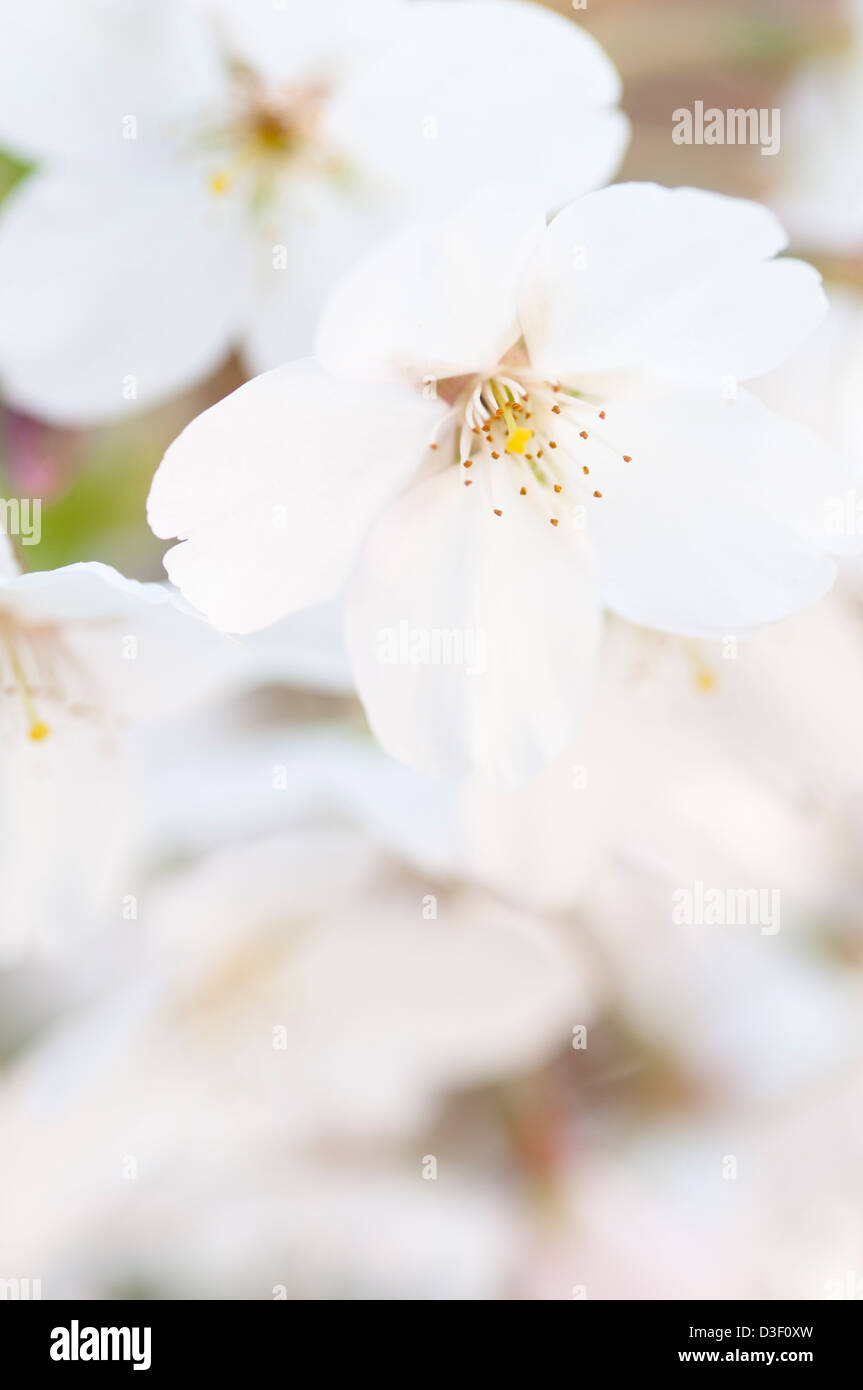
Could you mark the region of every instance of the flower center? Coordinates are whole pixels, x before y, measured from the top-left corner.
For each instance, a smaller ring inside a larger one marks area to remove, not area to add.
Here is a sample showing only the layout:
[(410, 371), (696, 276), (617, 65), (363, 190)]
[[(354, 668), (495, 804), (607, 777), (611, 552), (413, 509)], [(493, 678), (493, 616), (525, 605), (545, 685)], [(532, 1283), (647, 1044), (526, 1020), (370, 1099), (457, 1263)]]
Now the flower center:
[(237, 72), (229, 110), (224, 120), (205, 131), (202, 143), (206, 153), (213, 156), (208, 181), (209, 190), (218, 197), (242, 189), (255, 207), (269, 199), (279, 178), (289, 171), (302, 172), (337, 178), (346, 171), (346, 162), (335, 150), (328, 148), (321, 131), (321, 119), (329, 90), (324, 83), (310, 83), (275, 89), (266, 85), (255, 75), (242, 68)]
[[(610, 455), (631, 464), (632, 456), (621, 452), (605, 436), (606, 411), (600, 398), (547, 380), (528, 370), (504, 368), (490, 376), (476, 379), (463, 390), (446, 419), (450, 422), (454, 414), (461, 421), (457, 436), (457, 461), (465, 472), (478, 464), (488, 487), (499, 459), (516, 471), (519, 497), (532, 495), (555, 513), (555, 499), (562, 495), (573, 501), (601, 499), (604, 492), (595, 486)], [(549, 514), (551, 526), (559, 526), (560, 516)], [(495, 515), (502, 516), (503, 509), (491, 503)], [(464, 486), (472, 486), (473, 477), (464, 477)]]

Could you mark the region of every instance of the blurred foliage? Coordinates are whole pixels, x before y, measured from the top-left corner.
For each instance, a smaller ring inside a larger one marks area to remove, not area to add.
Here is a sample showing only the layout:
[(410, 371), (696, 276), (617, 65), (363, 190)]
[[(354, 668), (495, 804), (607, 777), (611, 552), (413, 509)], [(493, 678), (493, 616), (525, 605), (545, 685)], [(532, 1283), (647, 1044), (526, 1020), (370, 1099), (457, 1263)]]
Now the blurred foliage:
[(109, 436), (97, 438), (86, 454), (86, 463), (66, 490), (43, 503), (42, 540), (39, 549), (39, 567), (49, 569), (72, 563), (85, 557), (101, 559), (136, 577), (161, 577), (159, 560), (166, 546), (155, 539), (143, 523), (147, 493), (158, 458), (146, 441)]
[(0, 202), (30, 170), (31, 167), (0, 150)]

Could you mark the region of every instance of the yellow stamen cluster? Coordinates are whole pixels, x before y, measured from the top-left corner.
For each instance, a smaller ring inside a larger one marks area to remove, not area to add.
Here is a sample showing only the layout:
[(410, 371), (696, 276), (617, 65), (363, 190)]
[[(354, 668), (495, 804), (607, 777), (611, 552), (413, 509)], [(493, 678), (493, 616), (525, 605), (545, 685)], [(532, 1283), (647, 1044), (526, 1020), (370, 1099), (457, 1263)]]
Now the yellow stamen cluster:
[[(607, 419), (605, 409), (597, 411), (590, 401), (574, 391), (563, 391), (559, 383), (539, 382), (533, 385), (522, 382), (519, 377), (500, 374), (474, 383), (467, 401), (459, 445), (462, 467), (467, 470), (476, 462), (495, 462), (504, 457), (527, 463), (531, 477), (527, 480), (543, 490), (549, 489), (558, 497), (571, 482), (567, 465), (579, 440), (590, 442), (592, 448), (615, 452), (613, 446), (600, 435), (583, 428), (586, 412), (599, 421)], [(547, 437), (552, 416), (561, 422), (557, 438)], [(495, 516), (503, 516), (503, 509), (494, 505), (492, 488), (492, 511)], [(581, 476), (586, 477), (592, 472), (588, 464), (581, 464)], [(593, 487), (592, 498), (601, 500), (604, 492)], [(528, 496), (529, 488), (523, 484), (517, 493), (521, 497)], [(559, 517), (551, 516), (548, 521), (555, 527), (559, 525)], [(464, 478), (464, 487), (472, 486), (473, 478)], [(625, 463), (632, 462), (631, 455), (622, 454)]]

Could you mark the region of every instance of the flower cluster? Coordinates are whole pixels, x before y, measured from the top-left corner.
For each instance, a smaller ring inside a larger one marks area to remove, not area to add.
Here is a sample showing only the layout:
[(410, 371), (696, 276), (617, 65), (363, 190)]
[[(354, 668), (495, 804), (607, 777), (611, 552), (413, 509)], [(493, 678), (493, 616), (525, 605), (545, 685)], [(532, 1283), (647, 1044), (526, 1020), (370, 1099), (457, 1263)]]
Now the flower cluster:
[[(600, 17), (547, 0), (0, 0), (0, 622), (0, 1125), (0, 1298), (633, 1299), (860, 1297), (861, 915), (863, 484), (859, 0), (849, 49), (814, 60), (786, 89), (783, 160), (761, 160), (762, 204), (735, 137), (762, 131), (757, 108), (736, 111), (728, 150), (691, 149), (669, 114), (664, 160), (655, 113), (676, 53), (655, 0), (608, 3)], [(703, 25), (753, 60), (726, 80), (735, 98), (757, 67), (743, 2)], [(710, 43), (690, 70), (722, 73)], [(627, 110), (616, 68), (593, 33), (627, 66)]]

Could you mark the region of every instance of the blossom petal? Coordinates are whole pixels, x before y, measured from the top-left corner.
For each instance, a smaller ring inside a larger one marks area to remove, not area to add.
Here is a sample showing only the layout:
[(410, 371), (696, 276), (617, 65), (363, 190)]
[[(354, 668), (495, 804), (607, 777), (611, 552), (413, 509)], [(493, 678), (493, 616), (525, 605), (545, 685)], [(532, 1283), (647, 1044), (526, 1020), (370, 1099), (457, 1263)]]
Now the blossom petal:
[(673, 383), (693, 379), (747, 378), (771, 369), (824, 318), (828, 306), (816, 271), (794, 260), (769, 261), (786, 245), (785, 235), (772, 213), (754, 203), (694, 189), (666, 189), (650, 184), (622, 184), (590, 194), (565, 209), (552, 222), (545, 241), (525, 277), (521, 305), (522, 326), (533, 364), (557, 377), (585, 373), (641, 373)]
[(334, 181), (293, 177), (287, 180), (281, 196), (266, 214), (266, 235), (255, 239), (251, 305), (241, 340), (244, 358), (253, 373), (264, 372), (296, 358), (310, 355), (326, 298), (338, 278), (354, 266), (360, 257), (391, 231), (391, 210), (378, 202), (352, 196), (351, 190)]
[[(834, 288), (830, 294), (830, 311), (821, 326), (774, 371), (747, 383), (748, 388), (771, 409), (808, 427), (842, 453), (851, 479), (858, 489), (863, 477), (863, 442), (860, 431), (860, 401), (863, 394), (863, 300), (855, 293)], [(856, 554), (855, 534), (863, 540), (863, 525), (849, 526), (846, 536), (847, 549)]]
[(863, 87), (860, 80), (860, 39), (846, 51), (801, 65), (781, 95), (783, 158), (771, 201), (792, 232), (795, 244), (841, 255), (856, 256), (863, 241), (863, 187), (860, 176), (859, 140), (863, 122)]
[(330, 601), (292, 614), (267, 628), (242, 640), (250, 662), (250, 679), (262, 683), (276, 683), (339, 696), (354, 695), (354, 687), (344, 639), (343, 607), (339, 601)]
[(541, 208), (497, 190), (488, 190), (441, 224), (409, 224), (359, 264), (335, 290), (324, 313), (317, 339), (317, 353), (324, 365), (337, 374), (370, 379), (410, 377), (414, 379), (453, 377), (494, 366), (520, 335), (517, 314), (518, 292), (525, 262), (543, 234), (545, 220)]
[(464, 4), (419, 0), (408, 6), (404, 36), (379, 62), (366, 66), (336, 97), (327, 121), (336, 141), (386, 184), (402, 191), (407, 211), (417, 216), (442, 217), (487, 183), (523, 184), (547, 211), (611, 178), (622, 156), (629, 132), (626, 118), (615, 107), (621, 94), (618, 74), (597, 42), (573, 22), (539, 7), (506, 0), (467, 0)]
[(369, 525), (423, 461), (432, 427), (446, 407), (404, 386), (363, 387), (334, 381), (315, 363), (306, 359), (255, 378), (193, 421), (168, 450), (154, 479), (148, 505), (149, 524), (158, 536), (183, 539), (164, 560), (170, 577), (191, 601), (221, 628), (241, 632), (263, 627), (290, 612), (334, 597), (346, 578)]
[[(107, 745), (103, 729), (77, 720), (74, 737), (63, 737), (60, 728), (42, 742), (32, 743), (7, 709), (2, 712), (4, 756), (0, 795), (0, 855), (4, 908), (0, 925), (0, 970), (34, 959), (54, 961), (66, 988), (73, 982), (76, 968), (89, 959), (85, 943), (107, 929), (109, 943), (116, 938), (117, 907), (138, 872), (133, 774), (121, 748)], [(6, 695), (3, 704), (21, 703)], [(40, 979), (40, 997), (47, 981)]]
[(81, 563), (53, 570), (23, 574), (0, 588), (0, 604), (22, 624), (56, 632), (58, 677), (63, 685), (65, 669), (71, 686), (70, 696), (83, 695), (111, 718), (147, 720), (184, 710), (199, 700), (232, 685), (248, 661), (247, 654), (198, 615), (165, 585), (139, 583), (100, 563)]
[(3, 41), (0, 45), (0, 143), (23, 158), (74, 158), (84, 164), (102, 164), (127, 142), (148, 151), (203, 110), (216, 108), (225, 91), (225, 72), (212, 39), (192, 6), (171, 0), (78, 0), (72, 5), (66, 0), (2, 0)]
[(0, 588), (5, 585), (8, 580), (13, 579), (20, 573), (20, 568), (11, 543), (5, 530), (0, 530)]
[(376, 736), (388, 753), (426, 773), (460, 776), (477, 769), (510, 783), (530, 776), (567, 745), (587, 701), (598, 626), (598, 608), (589, 560), (577, 534), (563, 524), (554, 529), (532, 498), (519, 496), (518, 477), (502, 464), (494, 474), (491, 498), (481, 477), (467, 489), (455, 469), (448, 469), (410, 490), (386, 512), (370, 536), (347, 594), (347, 642), (358, 689)]
[(53, 171), (33, 176), (13, 192), (0, 217), (0, 295), (4, 308), (0, 330), (0, 370), (7, 399), (25, 411), (59, 423), (79, 425), (123, 416), (185, 387), (213, 370), (228, 350), (239, 321), (247, 268), (232, 216), (208, 194), (196, 175), (160, 163), (140, 165), (133, 160), (122, 177)]
[(602, 494), (588, 514), (587, 533), (598, 549), (603, 599), (608, 608), (635, 622), (681, 634), (714, 637), (744, 633), (792, 614), (817, 600), (833, 583), (836, 563), (827, 555), (829, 502), (842, 495), (842, 478), (827, 447), (803, 427), (775, 415), (746, 392), (726, 404), (692, 393), (636, 404), (610, 403), (605, 431), (631, 455), (627, 463), (613, 449), (596, 454), (591, 473)]
[(312, 6), (301, 0), (205, 0), (221, 22), (232, 53), (273, 83), (306, 81), (327, 83), (339, 79), (356, 64), (367, 64), (398, 31), (408, 6), (401, 0), (316, 0)]

